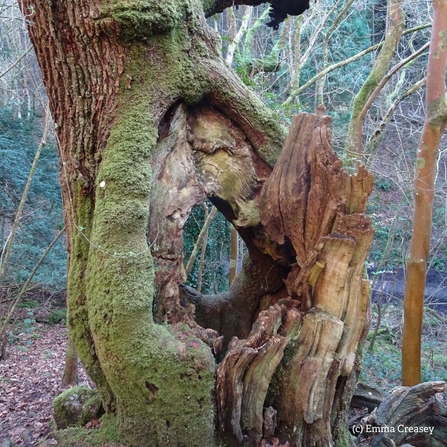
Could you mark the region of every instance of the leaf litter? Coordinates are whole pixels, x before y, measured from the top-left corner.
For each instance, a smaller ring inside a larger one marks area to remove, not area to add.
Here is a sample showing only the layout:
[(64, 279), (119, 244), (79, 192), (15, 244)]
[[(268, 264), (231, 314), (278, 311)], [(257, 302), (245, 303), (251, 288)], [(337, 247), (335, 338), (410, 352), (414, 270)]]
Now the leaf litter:
[[(52, 420), (53, 406), (53, 401), (56, 396), (69, 387), (61, 385), (61, 381), (64, 370), (67, 339), (67, 329), (63, 324), (51, 325), (35, 323), (32, 331), (19, 333), (14, 337), (14, 341), (7, 348), (7, 358), (0, 361), (0, 445), (8, 440), (15, 446), (28, 447), (36, 445), (54, 428)], [(79, 362), (79, 385), (92, 387), (92, 383)]]

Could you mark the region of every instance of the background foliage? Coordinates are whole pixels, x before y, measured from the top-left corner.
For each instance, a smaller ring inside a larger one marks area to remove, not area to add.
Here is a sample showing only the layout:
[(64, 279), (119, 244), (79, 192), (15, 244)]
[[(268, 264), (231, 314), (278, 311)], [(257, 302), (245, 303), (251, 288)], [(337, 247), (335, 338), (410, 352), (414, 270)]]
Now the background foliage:
[[(12, 253), (7, 270), (6, 282), (23, 283), (42, 254), (63, 225), (60, 189), (58, 181), (58, 167), (59, 163), (55, 144), (52, 142), (45, 147), (39, 161), (20, 223), (20, 227), (15, 239)], [(9, 235), (11, 226), (23, 191), (40, 137), (40, 127), (39, 116), (31, 116), (25, 119), (14, 119), (14, 113), (11, 109), (3, 108), (0, 112), (0, 188), (0, 243), (3, 247)], [(65, 274), (66, 252), (63, 242), (54, 247), (37, 273), (34, 280), (55, 288), (65, 288)]]
[[(3, 250), (11, 231), (11, 227), (25, 186), (34, 156), (42, 136), (44, 114), (45, 96), (39, 69), (29, 41), (26, 29), (26, 18), (22, 17), (16, 2), (12, 0), (0, 0), (0, 250)], [(58, 180), (59, 162), (54, 138), (50, 138), (40, 157), (27, 201), (14, 242), (13, 251), (6, 270), (5, 286), (23, 283), (46, 248), (63, 225), (60, 190)], [(50, 288), (61, 289), (65, 288), (66, 254), (65, 245), (62, 239), (52, 250), (35, 276), (34, 281), (43, 283)]]

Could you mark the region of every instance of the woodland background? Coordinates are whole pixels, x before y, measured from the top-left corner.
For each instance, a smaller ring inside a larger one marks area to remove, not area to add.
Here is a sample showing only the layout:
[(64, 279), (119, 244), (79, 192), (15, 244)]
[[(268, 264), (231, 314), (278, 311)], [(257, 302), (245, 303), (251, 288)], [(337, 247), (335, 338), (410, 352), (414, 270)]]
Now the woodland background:
[[(386, 27), (386, 0), (319, 0), (301, 17), (291, 17), (276, 31), (264, 26), (268, 19), (268, 6), (231, 8), (208, 21), (222, 36), (223, 54), (244, 82), (254, 90), (276, 114), (285, 127), (289, 126), (294, 115), (302, 111), (313, 112), (319, 103), (324, 103), (332, 120), (334, 149), (343, 157), (353, 100), (370, 72)], [(424, 82), (427, 60), (426, 51), (405, 65), (391, 77), (365, 117), (362, 161), (375, 175), (375, 188), (368, 207), (376, 232), (367, 267), (373, 287), (373, 320), (363, 359), (365, 367), (361, 379), (384, 390), (398, 383), (400, 375), (400, 343), (405, 259), (411, 234), (415, 156), (425, 118), (424, 102)], [(13, 0), (0, 0), (0, 249), (6, 245), (37, 148), (42, 137), (46, 100), (38, 66), (26, 30), (26, 21)], [(0, 288), (2, 302), (6, 303), (27, 279), (44, 251), (63, 227), (63, 219), (58, 177), (59, 167), (55, 136), (50, 132), (40, 157), (14, 241), (13, 249)], [(437, 164), (434, 222), (426, 302), (423, 348), (423, 380), (444, 380), (447, 363), (446, 345), (447, 271), (447, 142), (442, 141)], [(196, 257), (188, 277), (188, 284), (207, 294), (227, 290), (231, 266), (239, 265), (245, 248), (240, 240), (236, 259), (230, 260), (231, 226), (217, 212), (200, 244), (196, 243), (212, 204), (195, 208), (186, 225), (184, 243), (185, 266), (197, 244)], [(63, 237), (52, 248), (32, 280), (32, 287), (19, 303), (16, 323), (8, 333), (8, 344), (21, 343), (21, 334), (32, 330), (42, 308), (48, 306), (54, 322), (60, 321), (63, 291), (65, 287), (66, 253)], [(430, 40), (431, 4), (424, 0), (406, 0), (404, 4), (406, 19), (405, 31), (390, 67), (406, 59)], [(320, 74), (329, 67), (334, 67), (325, 77)], [(32, 349), (32, 341), (27, 337), (28, 349)]]

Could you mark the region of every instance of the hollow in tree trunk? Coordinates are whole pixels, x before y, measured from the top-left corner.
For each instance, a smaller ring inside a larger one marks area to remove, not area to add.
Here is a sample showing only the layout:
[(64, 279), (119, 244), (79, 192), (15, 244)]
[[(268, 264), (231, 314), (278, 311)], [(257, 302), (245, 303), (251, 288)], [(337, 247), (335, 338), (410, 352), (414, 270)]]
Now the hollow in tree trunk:
[[(98, 387), (106, 414), (100, 424), (116, 426), (123, 444), (134, 446), (256, 446), (275, 437), (294, 446), (350, 445), (345, 416), (358, 372), (357, 352), (368, 323), (368, 282), (362, 278), (363, 265), (372, 237), (372, 227), (364, 212), (373, 179), (362, 167), (351, 177), (332, 150), (329, 123), (324, 113), (297, 116), (279, 157), (285, 135), (270, 111), (242, 84), (221, 58), (219, 36), (206, 24), (204, 14), (218, 11), (224, 2), (190, 0), (140, 1), (23, 0), (20, 4), (29, 21), (30, 34), (41, 68), (57, 130), (61, 160), (61, 180), (69, 253), (68, 298), (70, 334), (86, 370)], [(225, 294), (204, 296), (183, 285), (182, 228), (193, 207), (209, 199), (234, 226), (248, 248), (241, 271)]]

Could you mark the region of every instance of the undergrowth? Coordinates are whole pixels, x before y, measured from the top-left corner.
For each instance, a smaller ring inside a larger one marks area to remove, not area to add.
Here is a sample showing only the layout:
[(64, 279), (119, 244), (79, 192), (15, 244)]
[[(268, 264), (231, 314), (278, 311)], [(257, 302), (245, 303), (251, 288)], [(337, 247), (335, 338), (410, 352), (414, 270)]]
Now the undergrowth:
[[(359, 380), (364, 383), (377, 388), (386, 394), (393, 388), (401, 385), (401, 342), (403, 319), (403, 310), (401, 305), (390, 305), (382, 317), (382, 321), (375, 342), (371, 344), (377, 319), (377, 306), (373, 305), (373, 318), (363, 354), (363, 365)], [(432, 381), (447, 381), (447, 320), (443, 315), (426, 308), (424, 319), (422, 343), (422, 378), (423, 382)]]

